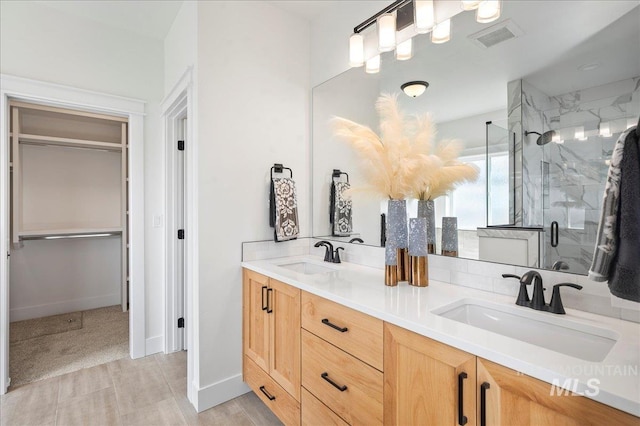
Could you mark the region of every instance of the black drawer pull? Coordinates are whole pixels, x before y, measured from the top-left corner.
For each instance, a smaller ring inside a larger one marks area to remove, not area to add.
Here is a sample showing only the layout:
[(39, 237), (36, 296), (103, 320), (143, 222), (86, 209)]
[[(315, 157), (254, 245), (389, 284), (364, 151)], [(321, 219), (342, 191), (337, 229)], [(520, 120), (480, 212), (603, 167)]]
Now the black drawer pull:
[(464, 426), (468, 421), (467, 417), (463, 415), (463, 380), (467, 378), (467, 373), (461, 372), (458, 376), (458, 423), (460, 426)]
[(271, 395), (266, 391), (265, 386), (261, 386), (259, 389), (268, 399), (272, 401), (276, 399), (276, 397)]
[(263, 312), (265, 309), (266, 311), (268, 307), (269, 306), (265, 305), (265, 290), (267, 290), (267, 286), (262, 286), (261, 291), (261, 305)]
[(337, 384), (332, 380), (328, 377), (328, 373), (327, 372), (323, 372), (321, 375), (322, 378), (328, 382), (333, 386), (342, 392), (346, 391), (348, 389), (346, 385), (343, 385), (341, 386)]
[(322, 323), (331, 327), (343, 333), (348, 331), (348, 328), (346, 327), (340, 327), (330, 322), (329, 319), (326, 318), (321, 320)]
[(480, 425), (482, 426), (486, 426), (486, 390), (490, 388), (490, 384), (488, 382), (484, 382), (481, 384), (480, 395)]
[(268, 313), (272, 313), (273, 311), (272, 304), (272, 300), (269, 296), (271, 293), (272, 295), (273, 290), (272, 288), (268, 288), (267, 291), (267, 308), (266, 312)]

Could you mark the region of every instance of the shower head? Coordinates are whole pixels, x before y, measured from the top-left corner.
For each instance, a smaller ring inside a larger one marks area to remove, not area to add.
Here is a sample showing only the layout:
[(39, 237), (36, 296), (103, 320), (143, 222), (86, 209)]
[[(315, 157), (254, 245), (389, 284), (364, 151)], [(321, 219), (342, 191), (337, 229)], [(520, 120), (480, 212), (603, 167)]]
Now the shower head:
[(556, 133), (554, 130), (550, 130), (541, 134), (541, 133), (533, 131), (525, 131), (525, 136), (528, 136), (530, 134), (535, 134), (539, 136), (537, 140), (536, 139), (536, 144), (541, 146), (551, 142)]

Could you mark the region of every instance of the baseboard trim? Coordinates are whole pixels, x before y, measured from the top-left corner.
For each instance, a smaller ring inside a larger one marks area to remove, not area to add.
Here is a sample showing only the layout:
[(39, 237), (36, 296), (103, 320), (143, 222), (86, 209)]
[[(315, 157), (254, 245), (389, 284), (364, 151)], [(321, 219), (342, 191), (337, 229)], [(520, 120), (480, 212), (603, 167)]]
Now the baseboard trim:
[(14, 308), (10, 310), (10, 322), (18, 321), (66, 313), (94, 309), (102, 307), (117, 305), (121, 303), (120, 293), (77, 299), (70, 300), (48, 304), (18, 308)]
[(145, 356), (151, 355), (157, 353), (163, 352), (164, 346), (164, 340), (162, 335), (158, 336), (152, 337), (146, 339), (145, 344)]
[(242, 395), (252, 390), (242, 381), (242, 374), (238, 374), (213, 384), (197, 389), (196, 396), (195, 407), (198, 413), (208, 409), (237, 397)]

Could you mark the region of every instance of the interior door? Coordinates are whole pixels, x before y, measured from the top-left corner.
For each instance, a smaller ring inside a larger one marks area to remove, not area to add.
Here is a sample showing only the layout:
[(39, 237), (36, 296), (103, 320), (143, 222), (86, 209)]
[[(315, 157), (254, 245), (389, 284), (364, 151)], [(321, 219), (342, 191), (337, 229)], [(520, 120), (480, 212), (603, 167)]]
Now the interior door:
[[(186, 342), (185, 335), (184, 321), (186, 310), (185, 286), (186, 282), (185, 276), (186, 272), (186, 249), (184, 240), (180, 240), (180, 244), (178, 244), (176, 256), (177, 256), (176, 263), (177, 272), (176, 277), (176, 285), (177, 289), (176, 294), (176, 306), (178, 318), (183, 318), (182, 323), (183, 327), (178, 329), (177, 338), (177, 347), (180, 349), (188, 349)], [(185, 150), (179, 150), (177, 154), (176, 175), (177, 180), (176, 185), (177, 194), (176, 195), (176, 224), (178, 229), (186, 229), (185, 216)], [(186, 135), (187, 123), (187, 118), (178, 120), (178, 140), (183, 140), (185, 149), (187, 145)]]

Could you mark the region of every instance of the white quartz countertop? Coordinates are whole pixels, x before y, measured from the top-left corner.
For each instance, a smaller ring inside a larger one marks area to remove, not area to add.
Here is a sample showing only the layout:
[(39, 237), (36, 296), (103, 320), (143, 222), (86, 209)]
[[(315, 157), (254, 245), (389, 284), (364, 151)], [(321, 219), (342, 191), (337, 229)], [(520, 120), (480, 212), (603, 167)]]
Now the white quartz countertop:
[[(568, 383), (573, 391), (636, 416), (640, 416), (640, 324), (566, 308), (566, 316), (539, 312), (559, 324), (566, 320), (614, 331), (620, 337), (602, 362), (591, 362), (488, 331), (434, 314), (433, 310), (463, 299), (473, 299), (513, 307), (530, 312), (530, 308), (515, 306), (515, 298), (431, 280), (427, 288), (411, 287), (405, 281), (394, 287), (384, 286), (384, 270), (349, 263), (329, 264), (314, 256), (297, 256), (242, 262), (243, 267), (388, 322), (544, 381), (561, 385)], [(297, 262), (310, 262), (333, 271), (308, 275), (278, 266)]]

